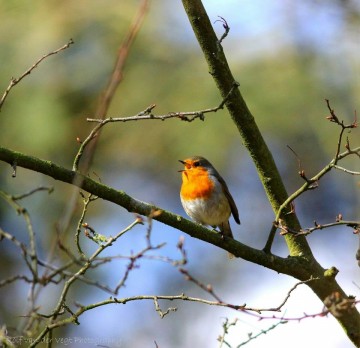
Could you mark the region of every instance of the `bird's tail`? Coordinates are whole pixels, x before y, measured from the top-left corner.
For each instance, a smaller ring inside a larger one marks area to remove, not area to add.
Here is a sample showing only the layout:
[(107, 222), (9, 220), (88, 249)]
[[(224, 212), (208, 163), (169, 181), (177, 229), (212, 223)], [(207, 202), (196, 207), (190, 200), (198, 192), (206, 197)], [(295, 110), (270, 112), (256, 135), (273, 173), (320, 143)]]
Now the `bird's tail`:
[[(219, 226), (221, 234), (225, 237), (227, 237), (233, 239), (234, 239), (232, 231), (230, 226), (229, 221), (226, 221)], [(231, 259), (235, 257), (232, 253), (229, 252), (228, 255), (229, 259)]]

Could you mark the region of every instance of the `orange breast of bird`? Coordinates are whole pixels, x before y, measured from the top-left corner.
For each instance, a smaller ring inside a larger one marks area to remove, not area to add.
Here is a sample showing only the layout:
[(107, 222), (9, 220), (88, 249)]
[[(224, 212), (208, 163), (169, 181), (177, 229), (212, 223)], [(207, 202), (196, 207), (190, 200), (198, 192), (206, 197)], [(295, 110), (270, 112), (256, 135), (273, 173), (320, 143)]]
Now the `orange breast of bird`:
[(186, 170), (182, 172), (182, 180), (181, 193), (182, 199), (187, 200), (193, 200), (199, 198), (205, 199), (210, 197), (213, 191), (215, 183), (210, 179), (206, 170), (202, 168), (193, 168), (190, 170)]

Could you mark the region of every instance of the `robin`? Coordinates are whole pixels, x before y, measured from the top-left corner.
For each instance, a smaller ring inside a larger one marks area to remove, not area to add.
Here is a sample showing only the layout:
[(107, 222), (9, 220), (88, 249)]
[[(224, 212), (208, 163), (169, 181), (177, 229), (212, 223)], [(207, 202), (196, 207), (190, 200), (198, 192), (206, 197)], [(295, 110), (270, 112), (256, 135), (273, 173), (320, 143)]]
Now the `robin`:
[(233, 239), (233, 235), (230, 227), (229, 220), (231, 212), (237, 224), (240, 224), (238, 210), (234, 201), (224, 180), (210, 162), (204, 158), (199, 156), (196, 156), (180, 161), (185, 167), (182, 171), (182, 184), (180, 194), (181, 201), (184, 209), (188, 216), (198, 223), (205, 225), (209, 225), (213, 227), (219, 227), (220, 231), (222, 235)]

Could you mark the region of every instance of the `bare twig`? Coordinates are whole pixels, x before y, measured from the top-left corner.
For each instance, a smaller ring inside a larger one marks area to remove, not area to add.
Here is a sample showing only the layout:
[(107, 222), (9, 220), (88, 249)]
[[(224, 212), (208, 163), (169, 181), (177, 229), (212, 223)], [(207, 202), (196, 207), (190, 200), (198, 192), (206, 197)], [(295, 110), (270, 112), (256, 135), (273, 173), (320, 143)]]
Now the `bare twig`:
[[(28, 283), (32, 283), (33, 281), (33, 279), (31, 279), (24, 275), (16, 275), (11, 277), (10, 277), (6, 279), (0, 281), (0, 287), (2, 287), (12, 283), (18, 280), (23, 280)], [(0, 228), (0, 236), (2, 236), (2, 232), (3, 232)]]
[(85, 195), (80, 192), (82, 196), (83, 200), (83, 209), (77, 227), (75, 235), (75, 241), (77, 248), (78, 251), (81, 257), (85, 259), (85, 255), (81, 248), (80, 243), (80, 236), (81, 230), (83, 226), (85, 216), (87, 212), (88, 205), (93, 201), (97, 199), (98, 198), (90, 194), (86, 198)]
[(119, 291), (125, 284), (129, 276), (130, 272), (136, 268), (136, 262), (141, 258), (149, 251), (156, 250), (162, 248), (165, 244), (166, 243), (162, 243), (160, 244), (155, 246), (149, 245), (147, 246), (142, 250), (136, 254), (131, 256), (128, 265), (126, 266), (126, 270), (123, 276), (119, 282), (118, 283), (114, 291), (114, 294), (117, 295)]
[(70, 47), (74, 42), (71, 38), (68, 43), (61, 47), (60, 48), (48, 53), (43, 56), (37, 61), (19, 77), (17, 78), (11, 78), (11, 80), (0, 101), (0, 112), (1, 110), (3, 105), (8, 95), (12, 88), (16, 85), (24, 78), (28, 75), (36, 68), (37, 68), (40, 63), (47, 58), (52, 55), (54, 55)]
[(48, 191), (49, 195), (50, 194), (54, 191), (54, 188), (53, 187), (49, 187), (41, 186), (31, 190), (30, 191), (23, 194), (16, 195), (12, 195), (11, 197), (14, 201), (24, 199), (22, 198), (26, 198), (37, 192), (42, 191)]
[(360, 175), (360, 172), (356, 171), (353, 171), (342, 167), (337, 165), (333, 165), (333, 168), (343, 171), (346, 173), (353, 175)]
[[(240, 85), (235, 81), (228, 94), (221, 102), (218, 106), (211, 108), (204, 109), (196, 111), (180, 112), (171, 112), (166, 114), (160, 115), (154, 115), (152, 112), (156, 105), (154, 104), (150, 105), (144, 110), (133, 116), (121, 117), (111, 117), (104, 119), (99, 119), (87, 118), (87, 122), (95, 122), (104, 125), (110, 122), (124, 122), (144, 120), (159, 120), (163, 121), (167, 119), (173, 118), (177, 118), (183, 121), (191, 122), (198, 118), (204, 121), (204, 115), (207, 113), (212, 113), (216, 112), (221, 109), (223, 109), (226, 102), (233, 92)], [(99, 129), (97, 128), (95, 132)]]
[[(39, 280), (40, 284), (45, 285), (50, 282), (53, 283), (58, 284), (64, 279), (72, 277), (74, 273), (66, 270), (75, 264), (84, 265), (80, 263), (80, 260), (75, 261), (71, 261), (60, 267), (54, 266), (43, 261), (39, 260), (38, 263), (42, 266), (54, 271), (45, 275)], [(110, 294), (114, 295), (114, 291), (107, 285), (100, 282), (96, 280), (90, 279), (84, 276), (78, 276), (78, 280), (84, 283), (98, 288)], [(60, 279), (54, 279), (58, 274)], [(95, 268), (92, 264), (90, 268)]]
[(12, 196), (0, 190), (0, 197), (7, 201), (9, 205), (13, 207), (17, 213), (23, 216), (27, 226), (29, 241), (29, 249), (21, 242), (17, 241), (15, 237), (6, 233), (2, 231), (4, 236), (12, 241), (16, 245), (22, 249), (23, 255), (28, 267), (31, 272), (35, 282), (31, 284), (30, 292), (29, 294), (30, 302), (33, 304), (35, 300), (34, 296), (35, 286), (36, 280), (38, 279), (37, 256), (37, 250), (36, 246), (35, 233), (31, 220), (30, 215), (27, 210), (20, 205), (14, 200)]
[(294, 150), (288, 145), (287, 146), (292, 152), (295, 156), (298, 162), (298, 166), (299, 168), (298, 172), (301, 178), (303, 178), (309, 185), (308, 189), (314, 189), (318, 187), (318, 183), (316, 182), (310, 181), (306, 176), (305, 171), (302, 167), (301, 160), (300, 158)]
[(343, 120), (341, 122), (335, 113), (334, 109), (332, 109), (330, 105), (330, 101), (327, 99), (325, 99), (330, 115), (330, 116), (325, 117), (331, 122), (333, 122), (342, 127), (338, 140), (338, 142), (335, 156), (334, 157), (334, 165), (336, 165), (338, 160), (338, 156), (339, 156), (341, 150), (342, 138), (343, 134), (346, 129), (356, 128), (358, 126), (357, 121), (357, 115), (355, 111), (354, 121), (351, 124), (345, 125)]
[(349, 221), (341, 220), (330, 223), (324, 224), (318, 224), (315, 220), (314, 223), (314, 227), (302, 229), (300, 231), (296, 231), (291, 229), (287, 226), (283, 225), (281, 219), (279, 219), (277, 223), (274, 223), (276, 227), (280, 229), (281, 230), (280, 234), (282, 235), (291, 234), (295, 236), (305, 235), (309, 235), (310, 234), (317, 230), (321, 230), (326, 229), (332, 227), (344, 225), (353, 228), (355, 234), (359, 233), (360, 229), (360, 221)]
[(272, 308), (267, 309), (267, 311), (273, 311), (280, 312), (282, 308), (286, 303), (290, 297), (291, 293), (300, 285), (308, 283), (312, 281), (318, 280), (320, 278), (313, 278), (311, 277), (310, 279), (303, 281), (301, 281), (295, 284), (288, 292), (285, 298), (279, 306)]
[(285, 324), (289, 321), (283, 320), (279, 320), (279, 322), (275, 324), (264, 330), (261, 330), (258, 334), (254, 335), (251, 333), (249, 333), (249, 339), (243, 342), (238, 345), (237, 344), (237, 348), (241, 347), (245, 345), (251, 341), (255, 339), (264, 334), (266, 334), (277, 327), (281, 324)]
[[(190, 275), (188, 271), (187, 270), (183, 268), (179, 268), (179, 270), (185, 277), (185, 279), (195, 284), (203, 290), (208, 293), (213, 297), (220, 303), (225, 303), (220, 298), (214, 291), (212, 285), (208, 284), (206, 285), (201, 282), (197, 279)], [(245, 307), (245, 305), (241, 306), (244, 307)]]
[[(283, 320), (279, 320), (279, 322), (273, 325), (266, 329), (261, 331), (255, 335), (252, 332), (248, 333), (248, 340), (244, 341), (236, 346), (238, 348), (243, 346), (262, 335), (267, 333), (274, 329), (281, 324), (285, 324), (288, 322)], [(238, 320), (236, 317), (235, 320), (231, 322), (226, 318), (224, 323), (223, 324), (223, 334), (219, 336), (218, 340), (220, 344), (219, 348), (222, 348), (223, 344), (231, 348), (231, 346), (225, 339), (226, 335), (228, 334), (229, 330), (232, 326), (236, 326)]]
[(226, 342), (225, 338), (229, 331), (230, 327), (235, 326), (237, 325), (238, 319), (237, 318), (233, 319), (235, 320), (231, 322), (230, 323), (228, 318), (225, 318), (225, 320), (222, 326), (223, 328), (223, 334), (221, 335), (219, 335), (218, 340), (220, 343), (219, 348), (222, 348), (224, 344), (229, 347), (231, 347), (229, 343), (227, 342)]
[(15, 246), (19, 248), (22, 252), (23, 257), (26, 264), (33, 276), (33, 279), (36, 278), (36, 273), (35, 273), (29, 260), (30, 256), (29, 258), (30, 251), (28, 251), (28, 247), (23, 243), (19, 241), (16, 237), (0, 228), (0, 239), (4, 238), (12, 242)]
[(175, 307), (170, 307), (165, 311), (161, 310), (160, 306), (158, 302), (158, 299), (155, 295), (154, 297), (154, 303), (156, 312), (158, 312), (159, 316), (162, 318), (166, 317), (165, 316), (171, 312), (173, 312), (177, 311), (177, 308)]

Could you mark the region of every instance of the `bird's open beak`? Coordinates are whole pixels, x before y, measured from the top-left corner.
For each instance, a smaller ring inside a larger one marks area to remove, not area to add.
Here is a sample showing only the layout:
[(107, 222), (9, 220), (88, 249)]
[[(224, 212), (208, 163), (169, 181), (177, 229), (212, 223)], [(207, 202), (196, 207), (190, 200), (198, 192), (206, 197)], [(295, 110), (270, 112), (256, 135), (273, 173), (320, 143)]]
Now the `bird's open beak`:
[[(186, 162), (182, 160), (180, 160), (178, 161), (184, 165), (186, 165)], [(178, 172), (184, 172), (185, 170), (184, 168), (183, 170), (179, 170)]]

